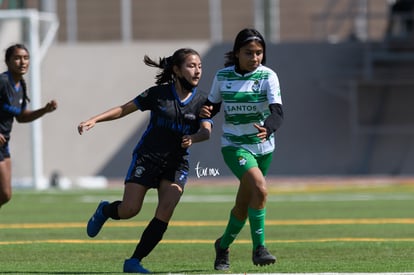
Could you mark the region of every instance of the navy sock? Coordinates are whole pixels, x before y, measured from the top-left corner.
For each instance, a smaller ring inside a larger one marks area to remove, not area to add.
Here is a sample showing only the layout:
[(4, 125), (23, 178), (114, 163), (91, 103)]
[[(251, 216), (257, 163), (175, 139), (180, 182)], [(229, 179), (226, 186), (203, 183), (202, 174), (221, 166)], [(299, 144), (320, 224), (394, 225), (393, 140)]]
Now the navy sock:
[(150, 253), (161, 240), (168, 226), (168, 223), (162, 221), (154, 217), (151, 221), (147, 226), (142, 235), (140, 241), (137, 245), (135, 250), (131, 258), (136, 258), (140, 261)]
[(122, 202), (120, 201), (115, 201), (111, 203), (106, 205), (102, 208), (103, 215), (104, 215), (107, 217), (109, 217), (115, 220), (120, 220), (120, 218), (118, 214), (118, 205)]

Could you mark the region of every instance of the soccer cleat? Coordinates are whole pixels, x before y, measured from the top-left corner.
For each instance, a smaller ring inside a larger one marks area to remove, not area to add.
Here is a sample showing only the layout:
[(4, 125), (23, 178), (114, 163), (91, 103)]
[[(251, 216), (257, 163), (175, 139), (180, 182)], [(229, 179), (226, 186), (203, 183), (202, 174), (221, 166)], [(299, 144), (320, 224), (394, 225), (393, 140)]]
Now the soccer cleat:
[(104, 206), (109, 204), (109, 202), (107, 201), (101, 201), (92, 217), (89, 220), (87, 226), (87, 233), (89, 237), (94, 237), (97, 235), (108, 218), (109, 217), (104, 216), (102, 210)]
[(254, 264), (254, 265), (258, 265), (262, 266), (265, 265), (274, 264), (276, 261), (276, 257), (271, 254), (270, 253), (264, 246), (260, 245), (259, 245), (253, 253), (252, 259)]
[(214, 265), (215, 270), (227, 270), (230, 268), (229, 255), (229, 248), (225, 249), (220, 248), (220, 244), (221, 238), (220, 238), (216, 240), (214, 245), (215, 247), (216, 256), (215, 260)]
[(150, 274), (151, 272), (143, 267), (140, 262), (137, 258), (131, 258), (124, 261), (123, 272), (126, 273), (135, 273)]

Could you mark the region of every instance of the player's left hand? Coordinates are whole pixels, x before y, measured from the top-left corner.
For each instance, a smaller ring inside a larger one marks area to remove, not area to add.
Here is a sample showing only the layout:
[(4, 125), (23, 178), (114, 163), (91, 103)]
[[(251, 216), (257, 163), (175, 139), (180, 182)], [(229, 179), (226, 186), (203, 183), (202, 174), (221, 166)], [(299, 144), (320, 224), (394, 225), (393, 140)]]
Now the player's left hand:
[(56, 110), (57, 108), (57, 102), (54, 100), (49, 101), (47, 104), (46, 104), (44, 108), (45, 110), (45, 112), (52, 112)]
[(211, 111), (213, 110), (213, 106), (211, 106), (203, 105), (200, 110), (200, 117), (203, 118), (210, 118), (211, 116)]
[(263, 142), (265, 142), (267, 137), (267, 129), (264, 127), (257, 124), (254, 124), (254, 127), (259, 131), (257, 135), (256, 136)]
[(183, 148), (189, 148), (192, 144), (192, 139), (190, 135), (186, 135), (182, 137), (182, 141), (181, 146)]

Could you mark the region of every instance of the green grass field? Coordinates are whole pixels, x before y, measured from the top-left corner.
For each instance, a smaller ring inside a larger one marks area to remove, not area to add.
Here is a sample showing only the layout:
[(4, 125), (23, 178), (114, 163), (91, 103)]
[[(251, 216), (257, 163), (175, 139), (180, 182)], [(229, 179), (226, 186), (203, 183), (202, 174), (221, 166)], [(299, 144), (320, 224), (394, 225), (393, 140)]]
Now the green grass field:
[[(148, 257), (143, 260), (143, 265), (154, 273), (216, 274), (225, 273), (251, 274), (256, 273), (349, 273), (414, 272), (414, 184), (405, 183), (356, 185), (352, 184), (295, 185), (283, 186), (272, 180), (269, 184), (266, 236), (268, 249), (278, 257), (278, 263), (272, 266), (256, 267), (251, 263), (251, 244), (248, 223), (231, 248), (231, 270), (227, 272), (218, 272), (213, 269), (214, 254), (213, 243), (224, 229), (237, 186), (225, 186), (218, 184), (188, 185), (163, 240)], [(122, 185), (105, 190), (49, 190), (45, 191), (15, 190), (12, 201), (0, 209), (0, 274), (118, 274), (122, 272), (123, 261), (130, 256), (147, 222), (152, 218), (157, 199), (155, 190), (148, 193), (142, 212), (133, 219), (125, 221), (108, 221), (98, 236), (92, 240), (86, 236), (85, 225), (100, 200), (114, 200), (122, 198)]]

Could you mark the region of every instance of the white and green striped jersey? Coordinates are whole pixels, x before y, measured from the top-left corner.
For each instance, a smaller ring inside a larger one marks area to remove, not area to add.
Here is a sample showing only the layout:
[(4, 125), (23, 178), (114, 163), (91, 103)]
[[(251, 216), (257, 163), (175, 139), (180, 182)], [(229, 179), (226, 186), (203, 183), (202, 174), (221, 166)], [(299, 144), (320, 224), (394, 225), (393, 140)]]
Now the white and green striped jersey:
[(227, 67), (218, 71), (215, 76), (208, 99), (213, 103), (217, 103), (222, 102), (224, 113), (224, 118), (222, 142), (222, 146), (234, 146), (243, 148), (258, 156), (273, 152), (275, 147), (273, 135), (267, 141), (262, 143), (256, 136), (258, 132), (253, 124), (263, 125), (264, 121), (270, 115), (269, 104), (275, 103), (282, 104), (281, 94), (278, 77), (276, 73), (266, 66), (260, 65), (256, 70), (247, 74), (243, 75), (236, 73), (234, 66)]

